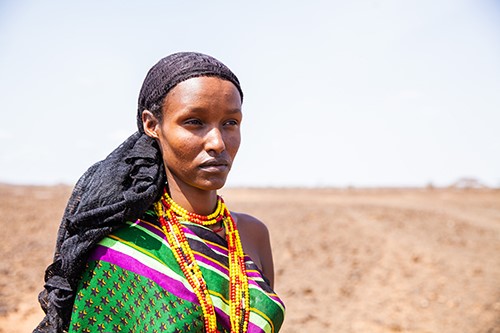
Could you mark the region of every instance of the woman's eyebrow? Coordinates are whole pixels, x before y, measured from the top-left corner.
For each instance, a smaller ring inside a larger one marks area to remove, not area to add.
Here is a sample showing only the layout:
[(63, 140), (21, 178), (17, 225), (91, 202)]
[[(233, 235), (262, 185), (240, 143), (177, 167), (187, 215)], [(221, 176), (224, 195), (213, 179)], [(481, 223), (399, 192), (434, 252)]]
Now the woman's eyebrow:
[[(188, 107), (184, 108), (184, 110), (185, 113), (205, 113), (207, 112), (207, 108), (203, 107)], [(242, 109), (240, 108), (230, 108), (232, 109), (227, 109), (226, 112), (228, 114), (233, 114), (242, 113)]]

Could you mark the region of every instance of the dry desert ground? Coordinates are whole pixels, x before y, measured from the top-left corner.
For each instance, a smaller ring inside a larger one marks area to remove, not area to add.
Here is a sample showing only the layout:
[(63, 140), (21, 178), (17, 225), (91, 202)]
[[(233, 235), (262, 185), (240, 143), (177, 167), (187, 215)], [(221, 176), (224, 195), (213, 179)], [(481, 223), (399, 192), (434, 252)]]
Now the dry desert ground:
[[(461, 332), (486, 333), (500, 332), (500, 190), (486, 189), (228, 189), (221, 192), (230, 208), (257, 216), (267, 224), (271, 232), (276, 274), (276, 291), (287, 304), (287, 316), (282, 332), (370, 332), (454, 333)], [(51, 260), (58, 224), (71, 189), (67, 186), (44, 187), (0, 185), (1, 246), (0, 279), (0, 333), (30, 332), (43, 315), (35, 299), (43, 284), (43, 271)]]

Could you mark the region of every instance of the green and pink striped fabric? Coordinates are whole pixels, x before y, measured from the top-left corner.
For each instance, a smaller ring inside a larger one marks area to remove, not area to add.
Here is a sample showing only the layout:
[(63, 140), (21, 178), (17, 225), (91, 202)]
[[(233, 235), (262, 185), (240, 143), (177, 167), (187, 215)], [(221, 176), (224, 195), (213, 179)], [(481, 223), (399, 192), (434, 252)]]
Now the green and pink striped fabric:
[[(80, 282), (73, 309), (69, 332), (203, 332), (204, 326), (202, 311), (197, 298), (176, 261), (162, 231), (159, 227), (153, 212), (148, 211), (143, 220), (132, 223), (103, 239), (91, 254)], [(229, 312), (227, 243), (208, 228), (188, 223), (184, 223), (184, 231), (209, 289), (217, 315), (220, 332), (230, 332)], [(247, 257), (246, 262), (249, 281), (250, 303), (251, 311), (248, 332), (278, 332), (284, 319), (284, 305), (265, 280), (255, 264)]]

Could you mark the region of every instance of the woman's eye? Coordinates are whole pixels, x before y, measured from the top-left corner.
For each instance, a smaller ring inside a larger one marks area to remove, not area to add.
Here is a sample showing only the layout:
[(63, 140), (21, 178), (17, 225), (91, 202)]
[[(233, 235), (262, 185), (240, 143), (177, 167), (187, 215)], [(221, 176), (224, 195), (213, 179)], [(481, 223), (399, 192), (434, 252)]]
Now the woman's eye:
[(198, 119), (189, 119), (184, 122), (187, 125), (200, 125), (203, 123)]
[(234, 120), (228, 120), (230, 121), (226, 121), (225, 124), (226, 125), (233, 126), (237, 126), (239, 124), (238, 121)]

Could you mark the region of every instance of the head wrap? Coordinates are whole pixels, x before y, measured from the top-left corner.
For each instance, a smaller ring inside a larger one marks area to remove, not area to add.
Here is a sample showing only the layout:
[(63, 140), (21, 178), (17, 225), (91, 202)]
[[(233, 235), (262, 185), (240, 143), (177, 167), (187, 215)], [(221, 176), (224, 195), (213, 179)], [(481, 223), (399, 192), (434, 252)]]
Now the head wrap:
[(142, 216), (149, 206), (161, 196), (166, 178), (162, 157), (157, 142), (143, 133), (142, 112), (147, 109), (160, 118), (163, 101), (168, 92), (179, 83), (193, 77), (208, 76), (217, 77), (234, 83), (243, 99), (243, 95), (238, 79), (224, 64), (212, 57), (199, 53), (183, 52), (173, 54), (162, 59), (148, 72), (139, 95), (137, 119), (138, 130), (103, 160), (90, 167), (76, 184), (65, 210), (58, 233), (53, 263), (46, 269), (44, 290), (39, 294), (39, 301), (46, 315), (34, 332), (62, 332), (68, 329), (74, 299), (78, 282), (89, 253), (102, 238), (121, 227), (128, 221), (134, 221)]
[(243, 101), (243, 93), (238, 80), (231, 70), (215, 58), (200, 53), (186, 52), (172, 54), (162, 59), (150, 69), (145, 79), (139, 96), (138, 105), (137, 124), (140, 132), (143, 132), (142, 117), (142, 112), (147, 109), (161, 119), (161, 110), (164, 98), (169, 91), (181, 82), (191, 78), (203, 76), (216, 76), (231, 82), (235, 85), (239, 92)]

